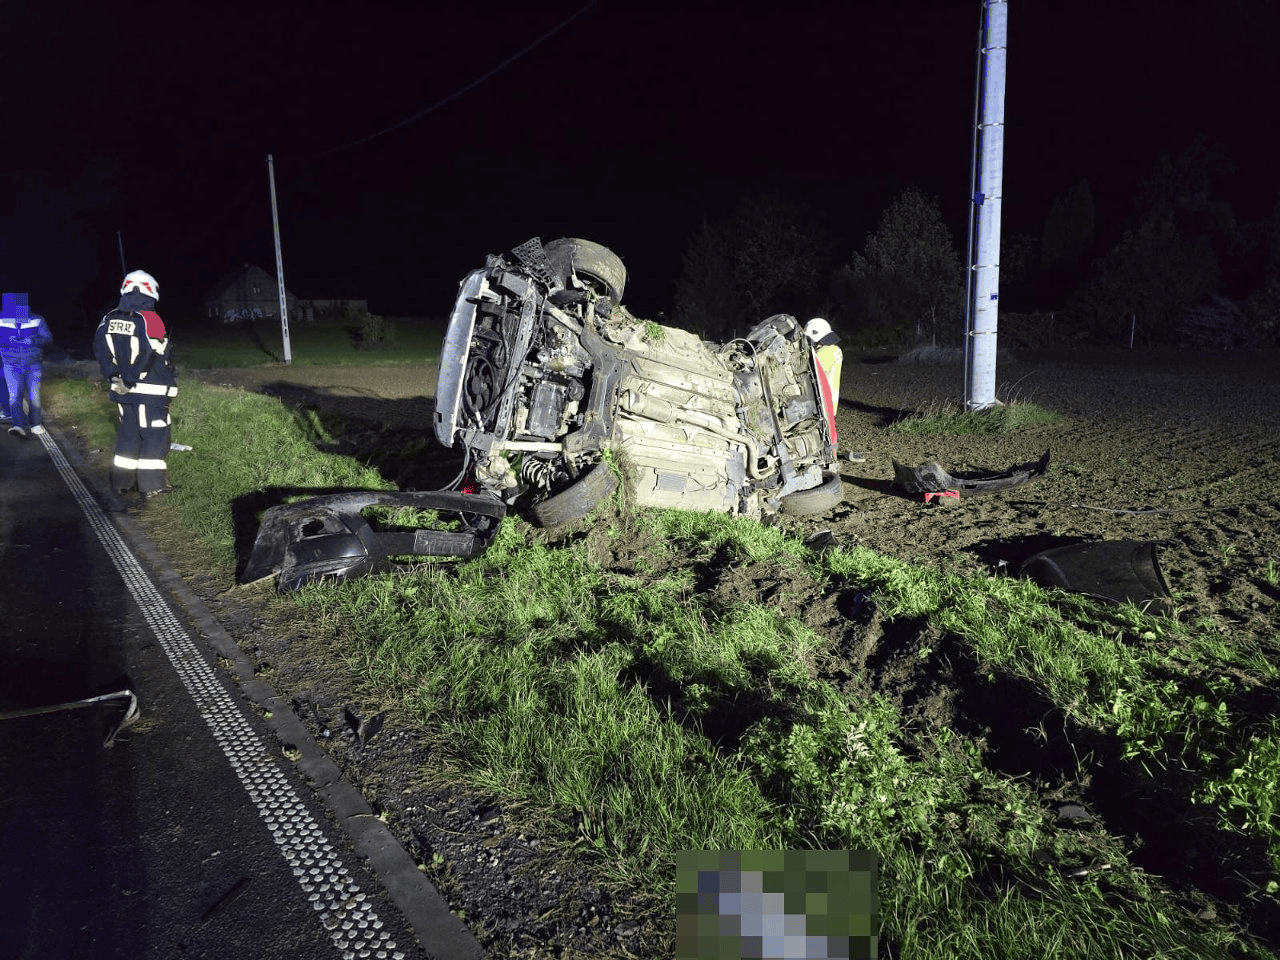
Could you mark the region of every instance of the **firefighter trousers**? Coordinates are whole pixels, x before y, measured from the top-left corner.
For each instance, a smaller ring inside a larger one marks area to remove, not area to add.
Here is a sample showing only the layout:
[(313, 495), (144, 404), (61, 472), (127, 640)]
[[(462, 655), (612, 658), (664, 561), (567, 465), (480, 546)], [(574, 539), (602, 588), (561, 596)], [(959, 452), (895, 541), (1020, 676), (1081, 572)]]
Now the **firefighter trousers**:
[(167, 456), (170, 446), (170, 433), (169, 398), (156, 398), (140, 402), (117, 404), (120, 416), (111, 474), (112, 484), (117, 492), (124, 493), (136, 490), (144, 494), (167, 488)]

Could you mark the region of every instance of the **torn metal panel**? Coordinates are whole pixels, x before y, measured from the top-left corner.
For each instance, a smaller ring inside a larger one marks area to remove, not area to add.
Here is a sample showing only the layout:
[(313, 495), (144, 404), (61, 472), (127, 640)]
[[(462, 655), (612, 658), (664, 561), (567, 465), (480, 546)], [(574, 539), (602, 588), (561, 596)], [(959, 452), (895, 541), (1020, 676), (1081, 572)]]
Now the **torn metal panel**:
[(1019, 575), (1048, 588), (1058, 588), (1083, 594), (1112, 603), (1130, 602), (1145, 606), (1149, 613), (1165, 613), (1171, 608), (1170, 593), (1159, 565), (1155, 542), (1127, 541), (1086, 542), (1049, 549), (1029, 557), (1020, 567)]

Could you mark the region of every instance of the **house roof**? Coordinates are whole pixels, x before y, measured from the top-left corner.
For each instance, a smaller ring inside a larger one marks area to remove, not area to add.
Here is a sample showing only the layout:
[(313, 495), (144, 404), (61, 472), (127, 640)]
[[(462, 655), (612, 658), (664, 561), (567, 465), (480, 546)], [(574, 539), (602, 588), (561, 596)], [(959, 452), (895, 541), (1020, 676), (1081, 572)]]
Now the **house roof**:
[[(260, 282), (265, 281), (275, 287), (276, 279), (257, 265), (246, 263), (227, 275), (206, 292), (201, 302), (215, 302), (221, 300), (229, 293), (240, 297), (238, 289), (243, 283), (256, 281)], [(286, 286), (286, 294), (290, 299), (296, 296)]]

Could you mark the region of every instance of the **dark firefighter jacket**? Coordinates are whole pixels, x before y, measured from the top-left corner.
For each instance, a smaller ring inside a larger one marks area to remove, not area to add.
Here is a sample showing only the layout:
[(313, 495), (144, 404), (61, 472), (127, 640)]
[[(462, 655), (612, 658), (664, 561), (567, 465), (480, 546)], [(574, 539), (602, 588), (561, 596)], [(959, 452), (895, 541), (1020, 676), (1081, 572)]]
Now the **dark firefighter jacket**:
[(172, 362), (169, 339), (163, 321), (153, 309), (155, 300), (132, 292), (122, 296), (119, 307), (104, 316), (95, 333), (94, 351), (104, 378), (110, 380), (119, 376), (128, 393), (113, 392), (113, 399), (121, 403), (138, 403), (173, 397), (176, 393), (176, 370)]

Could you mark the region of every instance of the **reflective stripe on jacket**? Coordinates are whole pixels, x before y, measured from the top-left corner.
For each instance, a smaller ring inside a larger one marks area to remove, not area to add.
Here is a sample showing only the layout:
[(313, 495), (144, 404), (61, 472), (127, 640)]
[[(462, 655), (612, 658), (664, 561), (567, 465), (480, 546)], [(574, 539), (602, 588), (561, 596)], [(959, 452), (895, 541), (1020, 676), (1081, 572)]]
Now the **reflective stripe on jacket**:
[(170, 354), (170, 344), (161, 319), (151, 311), (134, 311), (117, 309), (104, 316), (95, 333), (94, 351), (104, 378), (108, 380), (118, 376), (129, 390), (128, 394), (116, 397), (118, 402), (141, 402), (148, 397), (172, 397), (177, 394), (176, 373)]

